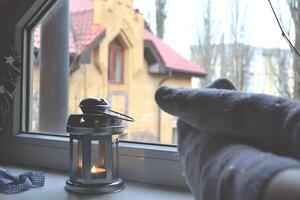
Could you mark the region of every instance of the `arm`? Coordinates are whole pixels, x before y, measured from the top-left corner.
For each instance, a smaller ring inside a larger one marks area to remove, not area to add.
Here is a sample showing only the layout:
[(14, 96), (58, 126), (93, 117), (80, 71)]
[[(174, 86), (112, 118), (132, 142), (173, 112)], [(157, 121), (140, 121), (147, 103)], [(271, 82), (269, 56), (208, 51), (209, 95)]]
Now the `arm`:
[[(278, 178), (273, 178), (277, 174), (279, 175), (294, 168), (300, 169), (300, 162), (289, 158), (282, 157), (269, 153), (263, 152), (238, 140), (232, 138), (211, 133), (207, 133), (194, 128), (179, 119), (178, 124), (178, 134), (179, 132), (178, 148), (179, 156), (182, 162), (187, 182), (196, 200), (271, 200), (273, 196), (268, 199), (264, 199), (266, 188), (269, 188), (268, 183), (272, 183)], [(278, 188), (271, 186), (272, 192)], [(284, 180), (280, 177), (279, 181)], [(294, 200), (292, 199), (285, 199), (286, 200)]]
[(178, 146), (178, 151), (185, 170), (185, 175), (189, 186), (197, 200), (209, 199), (214, 200), (271, 200), (284, 194), (286, 200), (292, 200), (298, 196), (296, 192), (298, 181), (296, 174), (300, 172), (300, 163), (296, 160), (264, 152), (266, 150), (283, 155), (299, 157), (298, 135), (300, 136), (300, 132), (297, 124), (300, 119), (299, 103), (286, 99), (266, 95), (250, 94), (235, 91), (229, 81), (222, 79), (213, 83), (206, 88), (194, 90), (188, 89), (173, 89), (164, 87), (157, 91), (156, 100), (159, 106), (168, 113), (179, 117), (178, 128), (179, 137)]

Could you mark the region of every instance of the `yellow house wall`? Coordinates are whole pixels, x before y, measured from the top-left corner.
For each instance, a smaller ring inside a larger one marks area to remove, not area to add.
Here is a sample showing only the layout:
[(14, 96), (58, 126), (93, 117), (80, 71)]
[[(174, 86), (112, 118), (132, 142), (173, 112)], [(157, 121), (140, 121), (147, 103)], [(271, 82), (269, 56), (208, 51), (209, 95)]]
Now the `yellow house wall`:
[[(159, 82), (165, 78), (165, 76), (150, 75), (147, 70), (148, 66), (147, 62), (144, 59), (144, 66), (136, 70), (135, 70), (131, 77), (132, 77), (130, 91), (130, 114), (135, 117), (136, 121), (129, 126), (131, 132), (137, 132), (135, 133), (145, 134), (149, 131), (155, 138), (159, 137), (160, 138), (159, 143), (172, 144), (172, 134), (173, 128), (176, 122), (174, 117), (162, 111), (160, 113), (158, 107), (155, 102), (154, 97), (155, 92), (159, 87)], [(175, 87), (191, 87), (191, 82), (190, 77), (173, 77), (165, 81), (163, 85)], [(161, 125), (160, 136), (158, 134), (158, 117), (159, 113), (161, 114)]]

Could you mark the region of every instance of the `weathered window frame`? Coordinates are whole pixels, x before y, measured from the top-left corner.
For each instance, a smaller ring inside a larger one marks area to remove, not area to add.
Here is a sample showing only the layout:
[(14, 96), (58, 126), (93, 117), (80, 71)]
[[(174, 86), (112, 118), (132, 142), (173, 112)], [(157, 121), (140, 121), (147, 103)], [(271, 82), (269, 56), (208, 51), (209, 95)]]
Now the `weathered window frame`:
[[(108, 78), (109, 83), (114, 84), (124, 84), (124, 55), (125, 55), (124, 51), (124, 47), (121, 46), (112, 42), (109, 46), (109, 69)], [(117, 78), (116, 75), (117, 65), (116, 67), (117, 59), (117, 53), (120, 53), (121, 57), (121, 62), (120, 70), (119, 74), (121, 76)], [(119, 82), (118, 80), (119, 78)]]

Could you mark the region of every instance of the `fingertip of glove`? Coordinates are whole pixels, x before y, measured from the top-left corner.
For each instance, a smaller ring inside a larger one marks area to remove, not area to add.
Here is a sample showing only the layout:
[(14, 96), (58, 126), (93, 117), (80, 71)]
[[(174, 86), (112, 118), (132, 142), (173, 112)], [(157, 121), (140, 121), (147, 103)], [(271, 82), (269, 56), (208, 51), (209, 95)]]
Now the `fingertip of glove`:
[(228, 90), (236, 90), (236, 89), (232, 82), (229, 80), (225, 78), (220, 78), (216, 80), (207, 86), (207, 88), (225, 89)]
[(165, 86), (163, 86), (158, 89), (157, 90), (155, 94), (155, 100), (156, 102), (160, 107), (164, 105), (170, 97), (171, 92), (172, 94), (173, 89), (170, 88)]

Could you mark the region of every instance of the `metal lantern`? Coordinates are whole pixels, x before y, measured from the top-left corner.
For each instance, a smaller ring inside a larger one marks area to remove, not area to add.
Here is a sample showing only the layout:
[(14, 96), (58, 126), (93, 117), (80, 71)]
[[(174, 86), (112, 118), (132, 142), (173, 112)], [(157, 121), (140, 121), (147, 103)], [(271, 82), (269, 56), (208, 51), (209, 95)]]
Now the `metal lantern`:
[(130, 121), (134, 121), (132, 118), (123, 114), (110, 110), (108, 102), (102, 99), (89, 98), (81, 101), (80, 106), (83, 114), (74, 114), (70, 115), (67, 124), (67, 131), (70, 135), (70, 153), (69, 174), (69, 178), (66, 182), (65, 189), (69, 191), (84, 193), (108, 193), (124, 190), (123, 180), (118, 177), (118, 142), (117, 135), (122, 134), (124, 129), (123, 120)]

